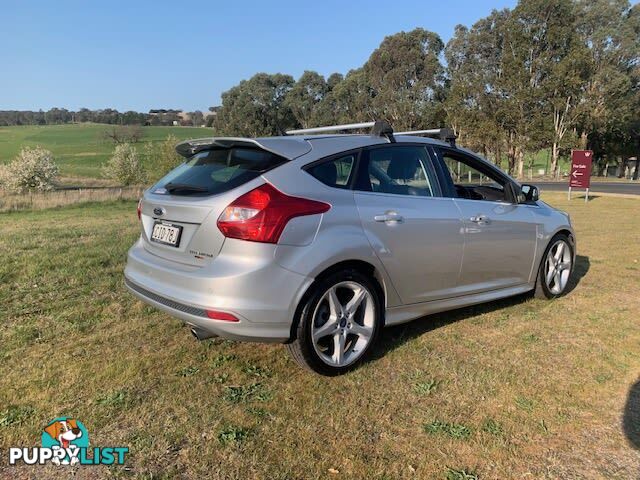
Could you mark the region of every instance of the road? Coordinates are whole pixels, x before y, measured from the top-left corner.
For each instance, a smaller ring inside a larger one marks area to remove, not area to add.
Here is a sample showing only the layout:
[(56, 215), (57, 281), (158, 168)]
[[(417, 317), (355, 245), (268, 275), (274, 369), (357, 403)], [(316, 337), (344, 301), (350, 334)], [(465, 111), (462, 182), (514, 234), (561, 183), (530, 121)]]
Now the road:
[[(625, 194), (640, 195), (640, 181), (626, 182), (599, 182), (595, 181), (591, 182), (590, 193), (612, 193)], [(564, 182), (550, 182), (546, 181), (536, 182), (535, 180), (530, 182), (537, 186), (542, 191), (568, 191), (568, 181)], [(575, 192), (582, 192), (585, 190), (579, 189), (574, 189)]]

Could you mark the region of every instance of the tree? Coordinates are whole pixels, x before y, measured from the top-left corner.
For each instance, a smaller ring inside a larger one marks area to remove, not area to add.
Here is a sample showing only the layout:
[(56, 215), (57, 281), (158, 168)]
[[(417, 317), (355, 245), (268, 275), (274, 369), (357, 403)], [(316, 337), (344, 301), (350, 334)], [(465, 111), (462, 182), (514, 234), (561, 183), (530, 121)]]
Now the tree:
[[(491, 153), (496, 164), (501, 165), (502, 155), (505, 150), (510, 151), (504, 118), (500, 114), (505, 97), (500, 85), (503, 69), (502, 65), (505, 30), (505, 24), (511, 12), (506, 9), (499, 11), (495, 10), (487, 17), (480, 20), (469, 29), (461, 25), (457, 26), (454, 35), (447, 45), (445, 51), (448, 69), (449, 87), (444, 105), (448, 123), (459, 138), (460, 142), (470, 147), (483, 152), (486, 157)], [(511, 156), (507, 169), (512, 170), (514, 162)]]
[(24, 147), (12, 162), (4, 166), (0, 166), (0, 185), (7, 190), (14, 192), (37, 191), (53, 190), (59, 171), (58, 167), (55, 163), (51, 152), (40, 147), (32, 148)]
[(144, 131), (140, 126), (136, 125), (130, 126), (114, 126), (104, 131), (102, 135), (105, 140), (110, 141), (117, 145), (125, 143), (138, 143), (144, 136)]
[(164, 141), (160, 142), (149, 142), (145, 145), (144, 152), (144, 169), (147, 173), (146, 176), (153, 181), (160, 179), (170, 171), (182, 163), (184, 159), (176, 153), (175, 149), (178, 139), (173, 135), (168, 135)]
[(202, 111), (198, 110), (191, 112), (191, 117), (192, 125), (195, 126), (200, 126), (205, 124), (204, 116)]
[(576, 2), (577, 8), (577, 29), (585, 46), (589, 49), (591, 74), (585, 83), (585, 93), (581, 107), (578, 129), (581, 139), (581, 146), (592, 149), (602, 171), (604, 156), (608, 153), (611, 157), (632, 149), (634, 143), (633, 120), (638, 118), (638, 74), (640, 50), (640, 8), (636, 4), (632, 9), (627, 0), (581, 0)]
[(342, 81), (334, 81), (338, 78), (333, 77), (334, 82), (327, 81), (328, 85), (334, 84), (316, 110), (316, 123), (321, 125), (334, 123), (338, 124), (372, 120), (376, 119), (371, 105), (372, 89), (368, 84), (366, 74), (362, 68), (349, 71)]
[(546, 146), (551, 142), (551, 173), (556, 174), (560, 149), (570, 128), (574, 126), (583, 96), (584, 84), (589, 75), (588, 52), (575, 28), (574, 4), (567, 0), (527, 0), (520, 2), (514, 11), (515, 18), (520, 25), (527, 51), (525, 63), (529, 71), (528, 80), (532, 90), (529, 96), (533, 104), (538, 104), (545, 118), (540, 126), (544, 130), (529, 133), (534, 139), (537, 133), (540, 146)]
[(294, 81), (291, 75), (258, 73), (249, 79), (241, 81), (239, 85), (230, 89), (222, 94), (222, 105), (214, 122), (214, 130), (221, 134), (253, 136), (278, 135), (283, 134), (286, 129), (294, 127), (298, 124), (291, 110), (284, 102), (286, 95), (294, 85)]
[(439, 58), (444, 48), (443, 42), (437, 34), (420, 28), (407, 32), (402, 32), (386, 37), (381, 44), (372, 54), (362, 69), (364, 83), (370, 90), (370, 107), (374, 117), (387, 120), (397, 129), (410, 129), (423, 127), (427, 125), (439, 125), (442, 120), (441, 102), (444, 98), (445, 72)]
[(106, 177), (114, 180), (125, 186), (143, 183), (146, 179), (145, 171), (140, 161), (136, 148), (127, 142), (116, 145), (112, 158), (102, 167), (103, 175)]
[(290, 110), (299, 125), (304, 128), (309, 128), (313, 124), (319, 104), (320, 104), (329, 90), (327, 83), (323, 76), (314, 71), (305, 71), (303, 74), (287, 93), (284, 103)]

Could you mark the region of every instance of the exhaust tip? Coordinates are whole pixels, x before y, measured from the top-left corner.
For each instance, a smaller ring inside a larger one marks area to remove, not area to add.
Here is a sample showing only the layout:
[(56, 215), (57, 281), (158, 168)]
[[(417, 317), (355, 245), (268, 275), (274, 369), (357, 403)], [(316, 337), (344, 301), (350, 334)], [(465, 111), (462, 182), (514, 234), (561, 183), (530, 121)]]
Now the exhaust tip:
[(201, 341), (210, 338), (212, 338), (218, 336), (210, 332), (197, 327), (196, 327), (191, 326), (190, 330), (193, 336), (199, 341)]

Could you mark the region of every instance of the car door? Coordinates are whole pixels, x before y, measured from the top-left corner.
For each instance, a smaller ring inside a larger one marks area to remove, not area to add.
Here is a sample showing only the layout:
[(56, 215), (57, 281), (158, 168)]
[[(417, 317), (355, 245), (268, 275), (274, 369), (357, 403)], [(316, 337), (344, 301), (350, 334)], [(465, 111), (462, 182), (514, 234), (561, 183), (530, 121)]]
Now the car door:
[(532, 270), (536, 247), (537, 228), (534, 215), (529, 207), (517, 203), (510, 179), (492, 166), (457, 149), (436, 148), (439, 160), (449, 174), (446, 180), (451, 180), (450, 187), (462, 217), (465, 237), (464, 257), (459, 282), (459, 294), (470, 294), (528, 283)]
[(454, 296), (461, 267), (463, 248), (463, 225), (454, 199), (443, 196), (432, 162), (424, 145), (393, 144), (365, 149), (360, 158), (354, 189), (355, 200), (366, 236), (390, 277), (404, 305)]

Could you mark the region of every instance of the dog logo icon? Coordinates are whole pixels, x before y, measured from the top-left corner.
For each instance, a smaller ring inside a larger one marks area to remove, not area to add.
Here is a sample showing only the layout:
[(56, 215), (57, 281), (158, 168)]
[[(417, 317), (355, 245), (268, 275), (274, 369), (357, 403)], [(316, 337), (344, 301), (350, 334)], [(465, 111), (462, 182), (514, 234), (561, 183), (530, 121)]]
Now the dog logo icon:
[(71, 465), (78, 463), (79, 459), (78, 455), (81, 448), (87, 448), (89, 445), (89, 438), (88, 433), (84, 425), (80, 421), (73, 418), (63, 417), (52, 420), (44, 429), (42, 435), (42, 446), (54, 450), (64, 449), (65, 455), (54, 455), (52, 462), (56, 464)]

